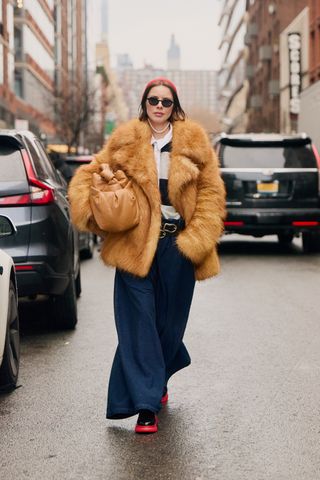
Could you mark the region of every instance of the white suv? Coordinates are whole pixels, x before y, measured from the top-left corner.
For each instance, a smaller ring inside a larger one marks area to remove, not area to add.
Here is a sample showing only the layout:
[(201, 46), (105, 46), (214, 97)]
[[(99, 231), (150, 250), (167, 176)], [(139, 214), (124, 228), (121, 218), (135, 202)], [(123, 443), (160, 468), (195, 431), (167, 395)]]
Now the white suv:
[[(19, 322), (18, 313), (18, 302), (15, 269), (12, 258), (0, 248), (0, 343), (0, 390), (10, 391), (15, 388), (17, 382), (19, 369), (20, 351)], [(11, 235), (17, 232), (10, 219), (6, 216), (0, 215), (0, 238)]]

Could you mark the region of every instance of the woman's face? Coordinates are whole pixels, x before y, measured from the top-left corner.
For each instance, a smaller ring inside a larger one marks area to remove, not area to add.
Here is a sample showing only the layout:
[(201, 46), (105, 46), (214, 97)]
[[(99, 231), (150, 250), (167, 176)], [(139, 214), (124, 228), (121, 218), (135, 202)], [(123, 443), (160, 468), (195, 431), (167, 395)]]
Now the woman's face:
[[(159, 127), (167, 123), (172, 113), (173, 108), (173, 104), (169, 107), (164, 107), (161, 102), (154, 106), (149, 103), (148, 99), (146, 101), (146, 107), (147, 115), (149, 119), (155, 127), (157, 126)], [(168, 99), (173, 102), (173, 97), (170, 89), (163, 85), (162, 85), (152, 87), (149, 93), (147, 98), (154, 98), (155, 97), (161, 100)]]

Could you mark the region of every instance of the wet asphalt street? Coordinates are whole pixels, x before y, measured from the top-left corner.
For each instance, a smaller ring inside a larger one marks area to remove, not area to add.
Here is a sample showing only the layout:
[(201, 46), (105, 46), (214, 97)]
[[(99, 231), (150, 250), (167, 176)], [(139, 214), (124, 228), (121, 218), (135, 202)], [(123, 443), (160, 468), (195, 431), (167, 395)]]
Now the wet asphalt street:
[(221, 248), (222, 274), (216, 279), (197, 284), (185, 341), (192, 358), (192, 365), (175, 376), (169, 384), (169, 404), (161, 411), (159, 433), (140, 437), (133, 432), (136, 418), (109, 422), (105, 418), (106, 388), (116, 343), (112, 306), (113, 270), (104, 267), (95, 252), (95, 259), (82, 262), (83, 293), (79, 302), (79, 321), (75, 332), (59, 332), (51, 329), (47, 322), (46, 305), (22, 305), (22, 351), (19, 387), (12, 395), (0, 395), (0, 478), (8, 480), (110, 480), (217, 480), (316, 480), (320, 478), (320, 308), (320, 256), (303, 254), (298, 240), (292, 247), (279, 247), (275, 237), (265, 240), (236, 237), (229, 237), (223, 240)]

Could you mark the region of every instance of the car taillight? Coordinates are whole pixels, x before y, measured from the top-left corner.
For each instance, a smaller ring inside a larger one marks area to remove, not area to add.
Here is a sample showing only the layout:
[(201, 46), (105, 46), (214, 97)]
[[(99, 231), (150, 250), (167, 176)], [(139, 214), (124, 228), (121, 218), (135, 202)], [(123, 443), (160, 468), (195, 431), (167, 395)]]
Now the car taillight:
[(31, 192), (27, 194), (17, 195), (5, 197), (0, 197), (0, 206), (10, 206), (33, 205), (42, 205), (52, 203), (54, 200), (54, 194), (53, 190), (49, 187), (45, 185), (40, 182), (34, 183), (29, 182)]
[(28, 194), (21, 194), (23, 195), (18, 195), (0, 198), (0, 206), (8, 206), (23, 205), (30, 204), (30, 195)]
[(54, 200), (54, 192), (51, 188), (39, 181), (33, 180), (34, 181), (30, 181), (31, 189), (30, 197), (31, 199), (31, 203), (39, 205), (40, 204), (48, 204), (53, 202)]
[(307, 227), (318, 226), (319, 224), (319, 222), (315, 221), (293, 221), (292, 224), (294, 226), (302, 226)]
[(31, 204), (42, 205), (52, 203), (54, 200), (54, 190), (43, 182), (37, 179), (31, 162), (27, 153), (26, 150), (22, 150), (22, 155), (26, 169), (27, 174), (31, 191), (29, 195), (30, 200), (29, 203)]
[(15, 265), (15, 270), (18, 271), (30, 271), (34, 270), (34, 267), (31, 265)]
[(244, 224), (244, 222), (242, 221), (225, 221), (224, 224), (226, 226), (243, 226)]

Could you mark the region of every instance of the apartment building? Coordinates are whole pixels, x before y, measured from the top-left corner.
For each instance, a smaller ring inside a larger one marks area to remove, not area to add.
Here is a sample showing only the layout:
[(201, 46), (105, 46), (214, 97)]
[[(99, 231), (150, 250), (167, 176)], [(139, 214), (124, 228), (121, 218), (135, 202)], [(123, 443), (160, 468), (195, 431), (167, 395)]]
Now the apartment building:
[(308, 87), (303, 89), (300, 96), (300, 108), (298, 122), (298, 127), (300, 131), (304, 131), (310, 135), (320, 152), (320, 131), (319, 126), (320, 98), (320, 0), (308, 0), (308, 25), (307, 29), (308, 33), (309, 59), (309, 83)]
[(248, 111), (249, 116), (247, 130), (256, 132), (261, 131), (280, 131), (280, 44), (280, 35), (299, 13), (305, 8), (307, 0), (292, 0), (288, 1), (278, 0), (267, 1), (261, 0), (247, 0), (247, 6), (248, 22), (246, 40), (248, 50), (247, 71), (249, 78)]
[(301, 99), (300, 101), (301, 92), (308, 87), (309, 83), (309, 8), (305, 7), (280, 34), (280, 109), (280, 131), (288, 134), (295, 133), (299, 130), (298, 123), (298, 119), (301, 112)]
[(320, 0), (308, 0), (309, 14), (309, 31), (310, 53), (309, 62), (310, 60), (310, 83), (313, 84), (320, 80)]
[(231, 132), (242, 132), (246, 130), (247, 121), (246, 108), (248, 89), (249, 85), (246, 79), (246, 60), (247, 50), (245, 44), (245, 39), (247, 27), (246, 22), (247, 17), (246, 12), (246, 0), (224, 0), (219, 21), (219, 25), (221, 29), (222, 36), (219, 48), (222, 56), (222, 61), (220, 69), (218, 73), (219, 93), (219, 108), (222, 114), (221, 124), (224, 131)]
[(86, 58), (86, 0), (0, 0), (0, 126), (10, 128), (23, 125), (38, 134), (54, 137), (56, 130), (54, 118), (54, 98), (57, 93), (68, 90), (71, 82), (75, 82), (79, 85), (87, 81), (86, 76), (87, 69)]
[(50, 109), (46, 100), (52, 94), (54, 86), (54, 0), (0, 0), (0, 7), (1, 16), (0, 43), (0, 61), (3, 67), (0, 77), (0, 93), (1, 103), (0, 120), (2, 126), (13, 127), (19, 119), (24, 119), (29, 127), (36, 131), (53, 132), (54, 128), (50, 114)]

